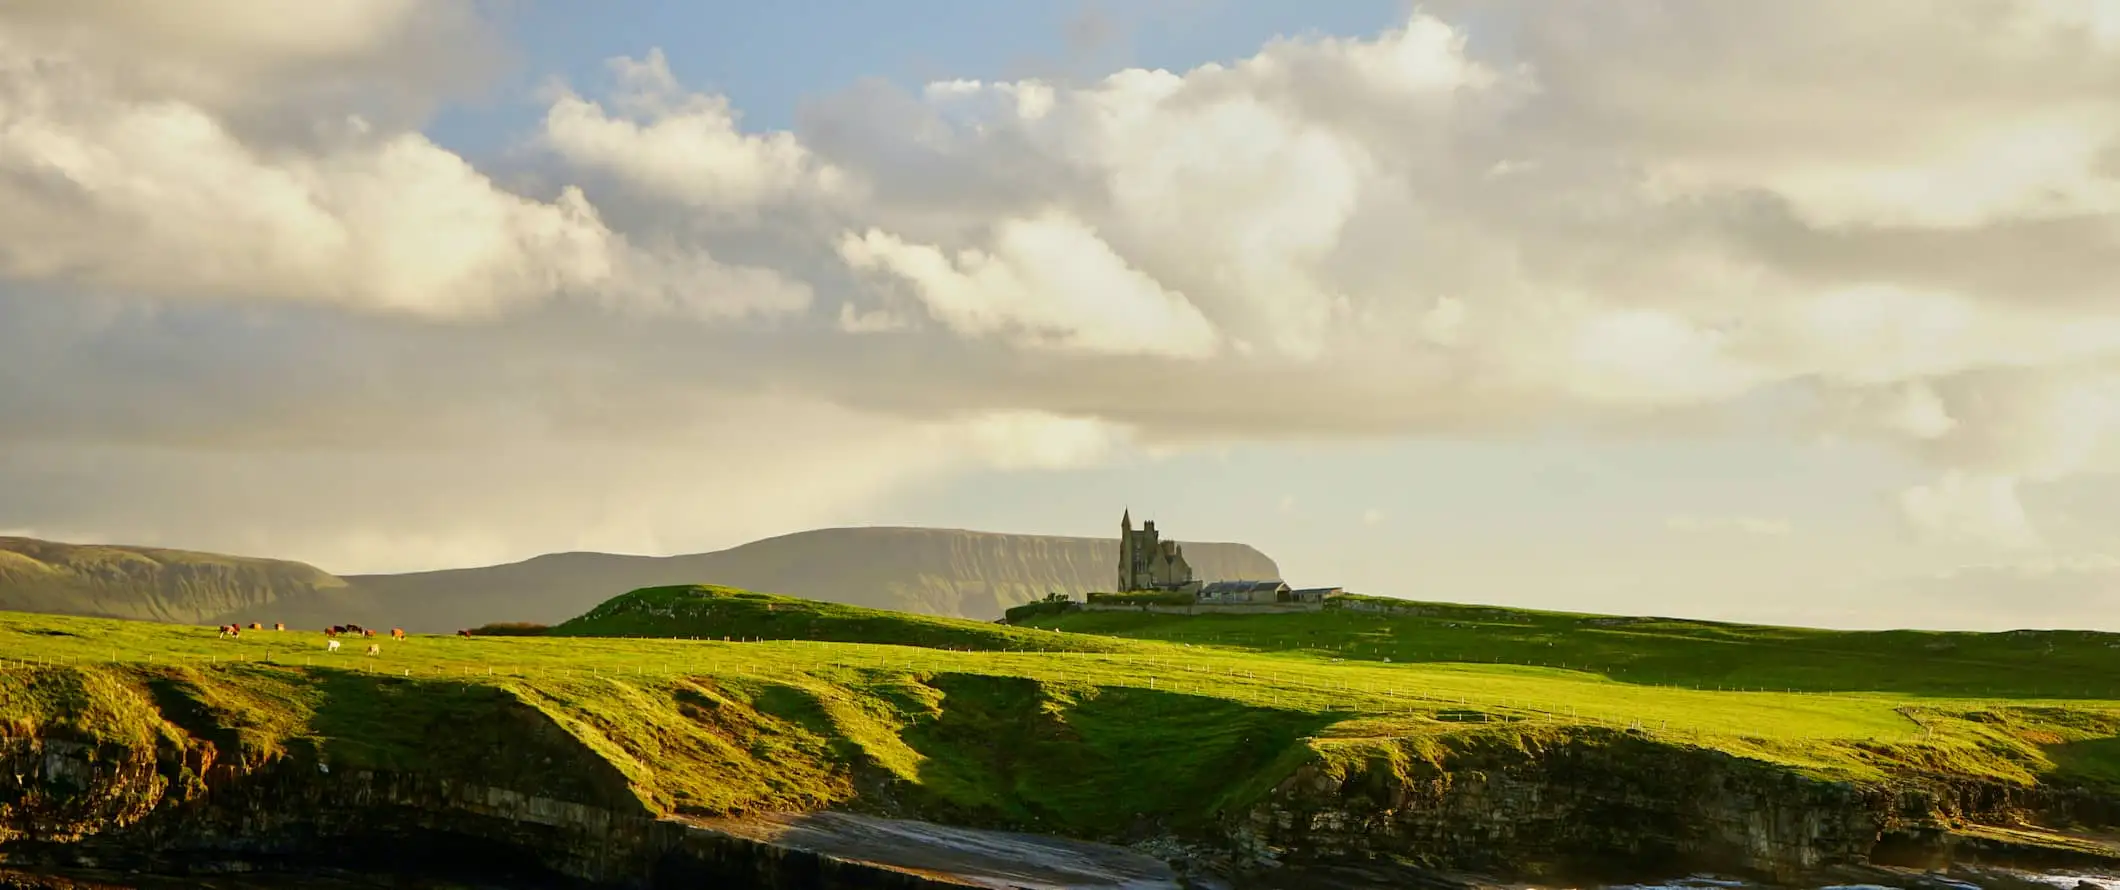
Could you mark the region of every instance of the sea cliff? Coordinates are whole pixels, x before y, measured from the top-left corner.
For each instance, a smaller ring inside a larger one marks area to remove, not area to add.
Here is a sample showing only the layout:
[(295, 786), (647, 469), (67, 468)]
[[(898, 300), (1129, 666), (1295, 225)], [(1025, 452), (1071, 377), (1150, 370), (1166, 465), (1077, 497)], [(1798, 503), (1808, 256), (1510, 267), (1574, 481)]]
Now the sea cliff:
[[(406, 711), (439, 704), (472, 731), (405, 744), (436, 748), (416, 763), (331, 742), (267, 745), (254, 727), (195, 705), (225, 696), (210, 671), (186, 677), (154, 671), (131, 674), (149, 694), (154, 715), (104, 727), (49, 724), (0, 738), (0, 854), (10, 864), (85, 866), (170, 873), (325, 866), (471, 873), (586, 886), (918, 887), (963, 885), (982, 863), (901, 861), (845, 846), (846, 824), (789, 836), (785, 818), (731, 806), (721, 813), (664, 805), (599, 753), (593, 739), (500, 691), (457, 683), (317, 675), (316, 683), (388, 684)], [(1969, 776), (1900, 776), (1869, 782), (1825, 781), (1776, 764), (1588, 725), (1535, 733), (1473, 725), (1420, 740), (1298, 741), (1230, 785), (1260, 788), (1194, 823), (1175, 813), (1148, 813), (1132, 824), (1076, 833), (1164, 852), (1176, 868), (1161, 875), (1139, 862), (1073, 876), (1081, 886), (1177, 886), (1197, 878), (1242, 882), (1260, 872), (1357, 865), (1438, 879), (1464, 873), (1518, 880), (1637, 879), (1705, 871), (1795, 882), (1869, 865), (1936, 867), (1959, 861), (2046, 866), (2116, 866), (2120, 856), (2062, 830), (2111, 825), (2116, 799), (2085, 787), (2014, 786)], [(853, 790), (818, 807), (889, 819), (933, 818), (1003, 829), (1024, 827), (1004, 805), (980, 807), (934, 795), (850, 758), (841, 765)], [(126, 681), (126, 676), (48, 667), (19, 691)]]

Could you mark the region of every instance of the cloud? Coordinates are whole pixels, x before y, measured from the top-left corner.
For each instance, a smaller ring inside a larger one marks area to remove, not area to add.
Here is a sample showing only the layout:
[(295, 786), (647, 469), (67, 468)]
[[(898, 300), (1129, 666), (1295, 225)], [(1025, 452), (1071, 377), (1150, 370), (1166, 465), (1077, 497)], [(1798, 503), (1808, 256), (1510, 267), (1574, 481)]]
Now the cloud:
[(675, 79), (660, 48), (653, 50), (642, 60), (619, 58), (608, 62), (620, 85), (610, 100), (620, 113), (616, 116), (602, 104), (564, 90), (546, 113), (542, 137), (546, 145), (574, 166), (611, 173), (632, 189), (714, 211), (743, 212), (783, 198), (826, 197), (854, 186), (838, 169), (820, 163), (792, 134), (784, 132), (756, 135), (739, 131), (737, 114), (725, 97), (684, 92)]
[(860, 237), (849, 235), (840, 243), (840, 255), (853, 269), (886, 271), (908, 283), (930, 314), (958, 333), (975, 336), (997, 334), (1027, 346), (1093, 353), (1128, 353), (1197, 358), (1213, 354), (1218, 344), (1214, 328), (1182, 295), (1165, 291), (1152, 279), (1130, 268), (1090, 229), (1065, 216), (1052, 215), (1035, 218), (1006, 220), (999, 225), (994, 252), (964, 251), (953, 258), (932, 247), (908, 244), (888, 233), (872, 229)]
[(318, 145), (292, 149), (249, 142), (208, 109), (173, 97), (130, 97), (115, 91), (104, 68), (8, 37), (0, 39), (0, 271), (1, 276), (84, 289), (210, 300), (311, 301), (373, 311), (452, 317), (484, 315), (553, 299), (569, 299), (625, 311), (716, 318), (801, 309), (810, 298), (808, 287), (769, 270), (722, 265), (702, 250), (646, 250), (609, 228), (579, 189), (567, 188), (547, 202), (505, 192), (464, 160), (414, 132), (381, 132), (357, 115), (337, 119)]
[(1372, 507), (1364, 510), (1361, 516), (1361, 519), (1364, 525), (1375, 526), (1384, 522), (1388, 515), (1380, 509)]
[(317, 0), (293, 15), (271, 0), (201, 0), (184, 4), (139, 4), (117, 0), (19, 0), (2, 12), (13, 45), (7, 55), (31, 46), (47, 58), (67, 58), (96, 71), (105, 88), (126, 99), (171, 99), (232, 122), (251, 135), (297, 135), (287, 124), (309, 112), (338, 113), (357, 106), (399, 122), (416, 120), (444, 99), (473, 95), (488, 85), (507, 53), (474, 0)]
[(1665, 519), (1665, 528), (1675, 532), (1725, 532), (1732, 531), (1751, 535), (1785, 536), (1793, 531), (1791, 523), (1785, 519), (1742, 516), (1711, 516), (1675, 515)]
[[(1737, 413), (1767, 394), (1816, 409), (1773, 434), (1835, 436), (1888, 446), (1935, 474), (1894, 501), (1911, 529), (2028, 548), (2042, 541), (2019, 488), (2113, 468), (2120, 311), (2108, 297), (2119, 268), (2119, 40), (2088, 3), (1649, 4), (1625, 13), (1517, 2), (1479, 6), (1443, 0), (1376, 34), (1277, 38), (1245, 57), (1181, 70), (1122, 69), (1087, 81), (951, 79), (908, 91), (870, 80), (807, 102), (790, 132), (756, 131), (728, 98), (679, 83), (653, 46), (613, 64), (613, 79), (549, 92), (532, 176), (504, 177), (421, 134), (424, 111), (480, 85), (493, 30), (472, 4), (379, 2), (323, 5), (309, 21), (235, 8), (130, 17), (115, 3), (16, 3), (0, 14), (0, 402), (2, 467), (71, 447), (146, 490), (141, 516), (181, 516), (177, 468), (233, 484), (282, 485), (301, 472), (343, 472), (371, 452), (403, 455), (406, 481), (371, 478), (375, 501), (317, 483), (309, 494), (359, 505), (283, 534), (382, 544), (429, 534), (467, 552), (544, 546), (573, 534), (557, 519), (487, 541), (467, 531), (484, 518), (595, 512), (606, 496), (563, 481), (559, 459), (465, 472), (509, 497), (456, 489), (465, 518), (422, 513), (382, 497), (479, 461), (472, 444), (523, 437), (626, 464), (618, 439), (649, 449), (637, 476), (600, 468), (602, 483), (659, 504), (596, 539), (737, 526), (698, 518), (678, 501), (749, 481), (707, 470), (751, 453), (694, 430), (705, 414), (735, 438), (814, 415), (813, 436), (877, 437), (875, 461), (820, 446), (758, 473), (759, 492), (796, 484), (795, 457), (844, 467), (846, 482), (818, 497), (855, 505), (948, 459), (1022, 468), (1079, 466), (1164, 449), (1275, 437), (1520, 436), (1571, 423), (1655, 430), (1660, 419)], [(49, 483), (23, 478), (6, 524), (122, 530)], [(830, 509), (761, 508), (756, 522), (811, 522)], [(698, 479), (663, 499), (648, 477)], [(240, 540), (245, 519), (228, 518), (215, 539)]]

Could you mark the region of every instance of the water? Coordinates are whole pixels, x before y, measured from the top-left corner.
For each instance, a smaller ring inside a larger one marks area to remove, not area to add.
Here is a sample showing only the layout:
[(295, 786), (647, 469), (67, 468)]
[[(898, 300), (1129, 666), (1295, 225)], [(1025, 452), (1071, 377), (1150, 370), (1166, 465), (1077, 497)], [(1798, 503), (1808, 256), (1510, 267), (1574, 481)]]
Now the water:
[[(552, 885), (539, 882), (497, 882), (477, 879), (326, 872), (280, 873), (264, 872), (211, 876), (169, 876), (101, 873), (90, 871), (46, 872), (0, 869), (0, 890), (387, 890), (545, 890)], [(2023, 890), (2027, 885), (2067, 889), (2120, 890), (2120, 874), (2042, 873), (1994, 869), (1989, 879), (1974, 875), (1953, 879), (1938, 875), (1922, 876), (1922, 883), (1937, 890)], [(1704, 875), (1663, 882), (1559, 887), (1531, 885), (1503, 885), (1494, 890), (1898, 890), (1882, 884), (1835, 884), (1788, 888)], [(1062, 884), (1041, 882), (1025, 885), (1068, 890), (1114, 890), (1127, 884), (1092, 877), (1087, 883)], [(1298, 879), (1294, 883), (1306, 886), (1360, 890), (1388, 885), (1321, 878), (1317, 883)], [(1025, 863), (1025, 868), (1042, 868), (1038, 863)], [(745, 890), (736, 886), (716, 890)]]

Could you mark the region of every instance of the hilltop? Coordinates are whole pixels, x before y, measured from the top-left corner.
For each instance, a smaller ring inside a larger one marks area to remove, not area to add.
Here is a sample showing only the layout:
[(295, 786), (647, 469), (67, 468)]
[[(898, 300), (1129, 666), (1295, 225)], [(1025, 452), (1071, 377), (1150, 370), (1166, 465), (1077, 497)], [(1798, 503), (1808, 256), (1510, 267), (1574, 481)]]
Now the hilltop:
[(708, 585), (682, 585), (638, 590), (616, 597), (585, 614), (546, 630), (545, 636), (800, 641), (912, 646), (973, 651), (1045, 651), (1112, 652), (1141, 648), (1110, 637), (1025, 629), (992, 623), (866, 608)]
[(346, 602), (349, 585), (342, 579), (304, 563), (170, 549), (113, 545), (77, 545), (17, 537), (0, 537), (0, 610), (101, 616), (196, 624), (213, 621), (217, 616), (291, 600), (329, 604)]
[[(297, 844), (324, 824), (355, 831), (354, 806), (416, 808), (426, 824), (498, 838), (493, 814), (541, 800), (517, 818), (574, 832), (525, 842), (521, 855), (563, 869), (617, 861), (641, 835), (624, 820), (835, 810), (1111, 841), (1190, 845), (1205, 862), (1385, 860), (1554, 875), (1595, 868), (1747, 870), (1788, 876), (1848, 862), (1911, 860), (1973, 850), (2115, 865), (2120, 854), (2089, 830), (2120, 821), (2120, 705), (2111, 693), (2056, 685), (2070, 671), (2120, 677), (2120, 653), (2101, 638), (1952, 635), (1953, 649), (1906, 646), (1799, 678), (1788, 672), (1844, 636), (1829, 632), (1414, 604), (1402, 616), (1345, 612), (1237, 618), (1086, 614), (1039, 618), (1040, 623), (1106, 624), (1113, 637), (905, 615), (715, 588), (678, 587), (633, 591), (537, 637), (385, 640), (381, 657), (324, 653), (318, 634), (257, 632), (219, 641), (210, 630), (84, 618), (0, 614), (0, 723), (12, 738), (95, 743), (93, 748), (33, 747), (11, 766), (33, 776), (55, 761), (112, 786), (73, 805), (33, 796), (8, 818), (120, 838), (154, 811), (153, 843), (212, 847), (220, 799)], [(1635, 672), (1629, 651), (1659, 657), (1669, 646), (1720, 648), (1692, 677)], [(1717, 690), (1715, 678), (1766, 673), (1809, 685)], [(325, 823), (303, 801), (341, 801)], [(1952, 691), (1980, 670), (1981, 692)], [(279, 797), (245, 797), (250, 781)], [(156, 810), (161, 795), (192, 802)]]
[[(1116, 540), (935, 529), (877, 527), (816, 530), (775, 537), (715, 552), (663, 557), (584, 552), (551, 554), (504, 565), (400, 574), (336, 576), (303, 563), (140, 547), (74, 545), (20, 538), (0, 538), (0, 609), (193, 623), (280, 622), (304, 628), (349, 622), (441, 633), (496, 622), (560, 623), (628, 590), (665, 585), (710, 584), (764, 590), (819, 600), (942, 616), (993, 620), (1008, 607), (1058, 591), (1076, 595), (1109, 587), (1117, 556)], [(1246, 544), (1187, 543), (1192, 563), (1208, 578), (1276, 578), (1280, 572), (1274, 561)]]

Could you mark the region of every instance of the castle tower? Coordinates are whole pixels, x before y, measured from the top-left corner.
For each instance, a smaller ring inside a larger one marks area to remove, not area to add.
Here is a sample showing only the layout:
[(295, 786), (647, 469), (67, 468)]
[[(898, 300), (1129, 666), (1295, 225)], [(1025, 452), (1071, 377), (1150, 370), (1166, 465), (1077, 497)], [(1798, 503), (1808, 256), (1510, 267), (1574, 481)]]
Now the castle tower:
[(1130, 507), (1122, 513), (1122, 526), (1119, 546), (1118, 569), (1118, 580), (1113, 592), (1126, 593), (1132, 589), (1132, 576), (1134, 563), (1133, 548), (1133, 529), (1130, 517)]

